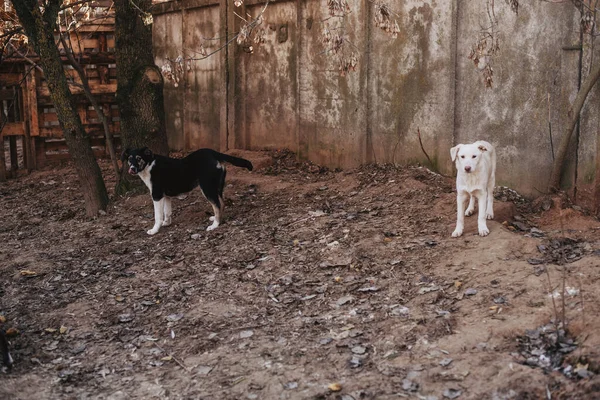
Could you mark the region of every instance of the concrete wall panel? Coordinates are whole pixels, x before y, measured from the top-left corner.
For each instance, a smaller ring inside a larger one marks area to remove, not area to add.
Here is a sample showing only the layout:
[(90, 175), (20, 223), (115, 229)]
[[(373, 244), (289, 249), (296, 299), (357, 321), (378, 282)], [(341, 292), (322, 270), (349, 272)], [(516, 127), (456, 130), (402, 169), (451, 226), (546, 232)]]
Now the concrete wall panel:
[[(247, 149), (284, 148), (297, 150), (297, 127), (296, 104), (297, 99), (296, 62), (296, 40), (297, 36), (296, 15), (296, 3), (292, 1), (271, 3), (264, 14), (264, 43), (253, 45), (254, 53), (249, 53), (249, 48), (238, 52), (236, 73), (240, 83), (238, 91), (240, 110), (242, 118), (236, 119), (236, 133), (239, 142)], [(251, 16), (258, 16), (264, 5), (258, 4), (245, 9)]]
[[(553, 162), (552, 149), (556, 150), (564, 133), (567, 109), (577, 94), (580, 70), (585, 78), (592, 46), (580, 47), (579, 13), (571, 3), (529, 2), (521, 5), (516, 15), (505, 2), (494, 2), (495, 29), (501, 50), (490, 60), (494, 72), (492, 88), (485, 88), (482, 73), (468, 57), (481, 32), (491, 26), (487, 1), (418, 1), (388, 2), (401, 29), (396, 39), (375, 26), (376, 5), (371, 0), (349, 0), (351, 12), (343, 18), (330, 17), (326, 0), (271, 1), (264, 15), (265, 42), (255, 46), (252, 55), (234, 43), (217, 56), (193, 63), (183, 85), (165, 84), (169, 142), (173, 148), (287, 148), (297, 151), (300, 156), (330, 167), (351, 167), (370, 162), (407, 164), (426, 160), (418, 142), (417, 131), (421, 130), (423, 145), (441, 171), (452, 173), (449, 150), (453, 145), (485, 139), (496, 145), (498, 156), (497, 184), (509, 186), (530, 197), (545, 192)], [(203, 37), (219, 36), (231, 38), (240, 28), (240, 19), (232, 13), (257, 15), (264, 5), (258, 0), (247, 0), (241, 9), (224, 0), (182, 0), (161, 5), (155, 17), (155, 45), (157, 64), (166, 57), (176, 58), (184, 48), (195, 49)], [(600, 124), (600, 89), (595, 87), (583, 111), (581, 126), (572, 141), (563, 180), (565, 187), (583, 198), (598, 197), (598, 175), (600, 171), (598, 131)], [(345, 44), (340, 54), (329, 54), (322, 38), (325, 27), (343, 36)], [(347, 76), (340, 76), (340, 60), (354, 53), (359, 63)]]
[(496, 146), (498, 158), (497, 184), (506, 185), (526, 195), (535, 196), (546, 190), (552, 166), (552, 155), (548, 116), (549, 101), (554, 146), (556, 147), (562, 135), (565, 111), (569, 101), (576, 94), (578, 69), (578, 52), (568, 51), (561, 48), (577, 43), (575, 15), (572, 4), (551, 4), (540, 2), (532, 2), (519, 8), (519, 14), (515, 15), (507, 6), (497, 2), (495, 12), (498, 19), (498, 32), (500, 51), (492, 62), (494, 83), (492, 88), (485, 88), (482, 74), (468, 57), (472, 46), (475, 42), (483, 26), (488, 26), (486, 2), (459, 2), (458, 17), (456, 120), (455, 118), (455, 143), (469, 143), (483, 138)]
[[(220, 145), (220, 99), (218, 95), (221, 83), (221, 57), (215, 56), (189, 63), (189, 70), (185, 71), (184, 115), (186, 151), (203, 147), (210, 147), (218, 150)], [(218, 38), (220, 29), (219, 6), (212, 6), (187, 10), (185, 16), (186, 22), (183, 27), (184, 41), (184, 53), (189, 57), (203, 57), (198, 52), (201, 42), (208, 53), (213, 52), (220, 47), (220, 40), (206, 40), (206, 38)]]
[[(182, 40), (182, 15), (179, 13), (170, 13), (162, 15), (154, 20), (153, 29), (153, 43), (156, 65), (162, 67), (167, 59), (175, 59), (181, 54)], [(164, 96), (166, 115), (166, 127), (168, 138), (168, 142), (171, 149), (180, 150), (184, 148), (184, 126), (183, 97), (181, 92), (182, 82), (178, 84), (165, 79), (164, 92)]]

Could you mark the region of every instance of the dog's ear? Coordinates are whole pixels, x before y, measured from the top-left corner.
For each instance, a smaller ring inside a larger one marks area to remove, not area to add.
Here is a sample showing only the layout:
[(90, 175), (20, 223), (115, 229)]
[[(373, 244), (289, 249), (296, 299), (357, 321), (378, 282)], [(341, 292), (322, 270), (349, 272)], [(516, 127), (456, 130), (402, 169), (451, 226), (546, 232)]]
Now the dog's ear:
[(144, 156), (151, 158), (153, 157), (153, 153), (152, 152), (149, 148), (145, 147), (141, 151)]
[(453, 147), (450, 149), (451, 159), (453, 162), (455, 161), (459, 150), (462, 145), (463, 144), (458, 144), (457, 146)]
[(121, 156), (121, 161), (123, 162), (128, 158), (131, 151), (131, 150), (132, 149), (128, 148), (124, 150)]
[(478, 147), (478, 148), (481, 152), (485, 152), (488, 151), (487, 147), (486, 147), (482, 144), (481, 143)]

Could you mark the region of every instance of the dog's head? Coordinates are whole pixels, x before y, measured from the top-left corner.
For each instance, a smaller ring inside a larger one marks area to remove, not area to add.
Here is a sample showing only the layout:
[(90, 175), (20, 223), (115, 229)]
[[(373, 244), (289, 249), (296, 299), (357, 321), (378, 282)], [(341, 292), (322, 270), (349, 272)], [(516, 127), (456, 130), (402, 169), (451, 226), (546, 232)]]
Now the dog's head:
[(452, 161), (455, 161), (456, 167), (459, 172), (463, 171), (466, 173), (472, 173), (476, 171), (483, 154), (488, 151), (485, 145), (478, 143), (473, 143), (471, 144), (460, 144), (450, 149)]
[(150, 149), (145, 147), (138, 149), (126, 149), (123, 153), (121, 158), (123, 162), (127, 161), (129, 167), (128, 172), (132, 175), (136, 175), (145, 169), (149, 165), (151, 164), (154, 159), (154, 156)]

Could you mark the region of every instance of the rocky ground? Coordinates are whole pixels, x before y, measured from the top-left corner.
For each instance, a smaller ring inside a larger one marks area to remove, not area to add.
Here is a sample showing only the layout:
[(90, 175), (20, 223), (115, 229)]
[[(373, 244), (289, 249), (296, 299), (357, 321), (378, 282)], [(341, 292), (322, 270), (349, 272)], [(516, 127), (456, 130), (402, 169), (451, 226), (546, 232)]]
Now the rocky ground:
[[(258, 167), (251, 173), (230, 166), (226, 191), (226, 223), (213, 232), (206, 232), (210, 207), (197, 190), (174, 201), (174, 223), (150, 238), (146, 233), (153, 221), (151, 198), (146, 192), (113, 200), (106, 214), (86, 220), (77, 179), (70, 164), (39, 171), (0, 184), (0, 319), (10, 338), (15, 367), (0, 374), (0, 397), (16, 399), (398, 399), (600, 399), (599, 358), (600, 223), (559, 197), (530, 204), (508, 189), (497, 190), (496, 219), (488, 224), (492, 233), (484, 239), (476, 235), (476, 218), (468, 218), (464, 237), (451, 239), (455, 216), (453, 180), (417, 167), (370, 166), (348, 171), (333, 171), (297, 161), (288, 153), (244, 153)], [(102, 164), (108, 188), (115, 185), (108, 162)]]

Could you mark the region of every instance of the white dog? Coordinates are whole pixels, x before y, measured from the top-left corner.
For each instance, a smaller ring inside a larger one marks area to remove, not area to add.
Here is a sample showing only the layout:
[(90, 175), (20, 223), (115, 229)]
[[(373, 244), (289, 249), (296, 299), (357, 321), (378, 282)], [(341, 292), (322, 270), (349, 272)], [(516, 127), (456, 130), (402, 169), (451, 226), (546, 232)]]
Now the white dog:
[[(478, 231), (480, 236), (486, 236), (490, 233), (485, 219), (493, 219), (493, 192), (495, 185), (496, 157), (494, 147), (486, 141), (477, 141), (471, 144), (459, 144), (451, 149), (451, 158), (455, 163), (457, 170), (457, 220), (456, 227), (451, 237), (458, 237), (463, 234), (464, 224), (464, 217), (472, 215), (475, 207), (474, 197), (478, 198)], [(470, 197), (467, 208), (465, 212), (465, 204), (468, 197)]]

